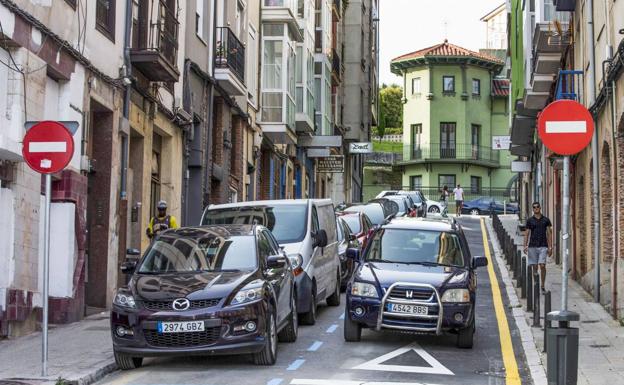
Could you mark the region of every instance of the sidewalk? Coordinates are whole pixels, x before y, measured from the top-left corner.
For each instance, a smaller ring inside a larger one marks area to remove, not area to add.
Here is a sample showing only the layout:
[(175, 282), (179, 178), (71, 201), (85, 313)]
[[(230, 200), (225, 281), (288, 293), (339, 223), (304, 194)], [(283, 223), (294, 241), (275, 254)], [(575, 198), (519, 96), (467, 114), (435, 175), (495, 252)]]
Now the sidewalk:
[[(568, 288), (568, 309), (580, 314), (580, 321), (571, 325), (579, 328), (579, 356), (578, 385), (607, 385), (624, 384), (624, 328), (606, 312), (602, 306), (594, 302), (591, 296), (575, 281), (570, 278)], [(546, 284), (546, 290), (551, 291), (552, 310), (559, 310), (561, 301), (561, 267), (550, 260), (547, 265)], [(544, 326), (543, 313), (543, 297), (542, 295), (541, 327), (530, 327), (534, 342), (538, 349), (542, 366), (546, 369), (546, 353), (541, 353), (543, 349)], [(510, 235), (514, 235), (516, 245), (522, 244), (522, 238), (516, 231), (518, 220), (516, 215), (498, 216)], [(519, 300), (523, 307), (514, 309), (514, 313), (521, 309), (528, 325), (533, 325), (533, 313), (526, 312), (526, 300)], [(492, 228), (489, 227), (491, 240), (496, 243), (495, 247), (500, 254), (500, 248)], [(509, 275), (509, 266), (504, 263), (499, 263), (499, 267)], [(520, 289), (512, 286), (518, 298), (520, 297)]]
[(10, 379), (32, 384), (38, 384), (55, 383), (60, 378), (72, 384), (81, 385), (86, 385), (94, 382), (116, 369), (112, 351), (108, 313), (101, 313), (89, 317), (82, 321), (73, 324), (53, 326), (49, 332), (48, 344), (49, 348), (48, 369), (48, 377), (41, 378), (41, 349), (42, 333), (36, 333), (19, 338), (0, 341), (0, 383)]

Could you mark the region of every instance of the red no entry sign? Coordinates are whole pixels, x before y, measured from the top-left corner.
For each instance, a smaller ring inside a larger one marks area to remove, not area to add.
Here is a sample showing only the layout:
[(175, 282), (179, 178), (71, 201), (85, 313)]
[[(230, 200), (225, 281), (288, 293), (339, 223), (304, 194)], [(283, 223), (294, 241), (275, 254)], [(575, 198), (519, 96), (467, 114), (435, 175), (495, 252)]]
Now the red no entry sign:
[(23, 140), (23, 144), (22, 153), (25, 160), (32, 169), (43, 174), (50, 174), (58, 172), (62, 170), (69, 164), (74, 152), (74, 142), (71, 134), (66, 127), (58, 122), (52, 121), (43, 121), (36, 124), (28, 130)]
[(573, 155), (578, 153), (588, 146), (591, 141), (594, 130), (594, 126), (593, 119), (590, 112), (582, 105), (576, 101), (568, 100), (558, 100), (548, 105), (541, 113), (538, 119), (538, 135), (547, 148), (557, 154), (564, 155)]

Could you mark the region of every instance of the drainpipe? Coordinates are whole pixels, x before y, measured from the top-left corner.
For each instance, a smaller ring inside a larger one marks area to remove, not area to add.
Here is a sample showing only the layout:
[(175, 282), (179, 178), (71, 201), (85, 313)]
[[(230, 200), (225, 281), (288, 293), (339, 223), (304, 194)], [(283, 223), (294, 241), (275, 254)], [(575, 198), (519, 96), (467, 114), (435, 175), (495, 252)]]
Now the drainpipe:
[[(619, 222), (619, 214), (618, 205), (614, 203), (619, 201), (618, 197), (620, 192), (617, 188), (618, 184), (617, 139), (616, 129), (617, 117), (616, 92), (616, 86), (615, 79), (613, 79), (610, 86), (611, 90), (611, 94), (612, 144), (611, 170), (614, 174), (614, 181), (613, 190), (614, 192), (612, 209), (613, 227), (613, 247), (614, 255), (612, 271), (612, 316), (617, 319), (617, 284), (618, 256), (619, 240), (617, 235), (617, 231)], [(603, 5), (605, 20), (606, 52), (606, 62), (612, 63), (613, 59), (613, 50), (610, 32), (611, 32), (611, 25), (608, 13), (608, 4), (607, 0), (603, 0)], [(603, 79), (607, 80), (608, 77), (604, 71), (604, 64), (603, 66)]]
[[(124, 32), (124, 62), (125, 70), (124, 77), (126, 86), (125, 86), (123, 110), (123, 116), (127, 121), (129, 118), (130, 100), (132, 84), (130, 80), (131, 72), (131, 65), (130, 54), (131, 38), (132, 12), (133, 0), (126, 0), (126, 16)], [(127, 199), (127, 176), (128, 154), (128, 135), (122, 134), (121, 180), (121, 190), (120, 195), (121, 199)]]
[[(600, 243), (601, 235), (600, 220), (599, 191), (600, 187), (599, 182), (599, 174), (600, 170), (599, 166), (598, 135), (598, 126), (594, 116), (595, 128), (591, 144), (592, 149), (593, 185), (593, 190), (592, 197), (594, 221), (593, 220), (594, 232), (594, 279), (595, 285), (594, 300), (599, 303), (600, 301)], [(589, 85), (587, 94), (588, 96), (587, 105), (594, 105), (596, 97), (595, 84), (595, 45), (594, 32), (593, 9), (593, 0), (587, 0), (588, 10), (587, 15), (588, 35), (587, 39), (589, 47), (589, 60), (588, 77)]]

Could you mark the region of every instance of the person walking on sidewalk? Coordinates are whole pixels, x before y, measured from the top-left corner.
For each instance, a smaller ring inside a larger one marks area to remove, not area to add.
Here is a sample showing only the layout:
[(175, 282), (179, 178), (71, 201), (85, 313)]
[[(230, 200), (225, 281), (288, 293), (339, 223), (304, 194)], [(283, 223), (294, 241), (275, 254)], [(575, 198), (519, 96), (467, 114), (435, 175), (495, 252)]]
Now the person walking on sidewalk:
[(442, 208), (442, 216), (446, 216), (448, 212), (448, 202), (450, 194), (448, 190), (448, 186), (444, 185), (442, 191), (441, 189), (440, 201)]
[(158, 212), (157, 215), (151, 218), (146, 231), (148, 238), (153, 239), (161, 232), (170, 229), (175, 229), (179, 227), (177, 221), (175, 217), (171, 215), (167, 215), (167, 202), (163, 200), (158, 202), (157, 207)]
[(532, 204), (533, 216), (528, 219), (526, 223), (526, 230), (524, 240), (524, 251), (527, 255), (527, 266), (530, 266), (531, 274), (534, 274), (536, 265), (538, 264), (541, 278), (541, 290), (545, 293), (546, 263), (546, 258), (552, 256), (552, 225), (550, 219), (541, 214), (541, 206), (537, 201)]
[(455, 198), (456, 210), (456, 214), (457, 216), (461, 216), (461, 211), (463, 207), (464, 195), (464, 191), (459, 184), (458, 184), (456, 188), (453, 191)]

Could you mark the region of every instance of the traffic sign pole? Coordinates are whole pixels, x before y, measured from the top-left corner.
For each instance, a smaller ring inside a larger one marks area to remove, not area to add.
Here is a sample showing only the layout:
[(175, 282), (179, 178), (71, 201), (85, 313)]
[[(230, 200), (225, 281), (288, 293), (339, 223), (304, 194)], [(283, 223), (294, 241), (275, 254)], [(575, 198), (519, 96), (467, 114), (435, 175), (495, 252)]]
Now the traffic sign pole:
[(563, 197), (562, 220), (562, 244), (563, 248), (562, 269), (562, 280), (561, 303), (561, 311), (565, 313), (568, 309), (568, 276), (569, 254), (569, 228), (570, 206), (570, 156), (565, 156), (563, 160)]
[(47, 377), (48, 345), (48, 312), (49, 282), (49, 262), (50, 240), (50, 219), (51, 197), (51, 174), (45, 174), (45, 198), (44, 221), (44, 246), (43, 297), (43, 316), (42, 358), (42, 377)]

